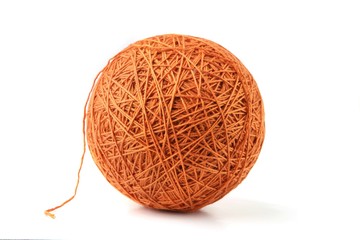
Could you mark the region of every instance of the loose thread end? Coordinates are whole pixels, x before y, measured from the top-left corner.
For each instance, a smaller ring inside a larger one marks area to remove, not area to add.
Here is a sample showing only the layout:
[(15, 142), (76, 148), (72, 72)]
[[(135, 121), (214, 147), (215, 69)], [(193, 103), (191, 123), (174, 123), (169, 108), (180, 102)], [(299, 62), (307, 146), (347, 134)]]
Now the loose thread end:
[(53, 211), (64, 206), (66, 204), (73, 200), (77, 193), (77, 190), (79, 185), (80, 177), (80, 173), (83, 165), (85, 153), (86, 153), (86, 130), (85, 132), (87, 106), (90, 99), (91, 94), (95, 86), (96, 82), (100, 75), (101, 75), (102, 71), (98, 73), (98, 74), (94, 80), (90, 91), (88, 95), (87, 99), (85, 103), (84, 109), (83, 122), (82, 130), (83, 134), (83, 152), (81, 158), (79, 169), (78, 168), (77, 180), (74, 193), (71, 197), (60, 205), (56, 207), (46, 210), (44, 212), (45, 215), (54, 219), (56, 218), (55, 214), (51, 213)]
[(49, 210), (45, 210), (47, 211), (44, 211), (44, 214), (47, 216), (52, 218), (53, 219), (57, 218), (56, 217), (55, 214), (51, 213)]

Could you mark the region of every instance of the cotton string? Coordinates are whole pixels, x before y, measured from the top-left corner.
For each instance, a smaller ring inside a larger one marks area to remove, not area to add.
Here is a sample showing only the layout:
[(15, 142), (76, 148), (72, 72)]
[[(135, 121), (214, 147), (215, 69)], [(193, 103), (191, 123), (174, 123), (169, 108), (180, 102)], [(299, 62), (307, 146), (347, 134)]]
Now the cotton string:
[(50, 217), (54, 219), (56, 218), (56, 215), (52, 212), (62, 207), (74, 199), (77, 193), (78, 188), (80, 180), (80, 175), (83, 164), (86, 151), (86, 125), (87, 107), (90, 97), (95, 85), (97, 80), (101, 74), (103, 72), (102, 71), (97, 74), (97, 75), (94, 80), (90, 91), (88, 94), (85, 104), (84, 108), (82, 125), (83, 145), (83, 150), (77, 175), (77, 179), (74, 192), (72, 196), (61, 204), (55, 207), (45, 210), (44, 213), (45, 215)]

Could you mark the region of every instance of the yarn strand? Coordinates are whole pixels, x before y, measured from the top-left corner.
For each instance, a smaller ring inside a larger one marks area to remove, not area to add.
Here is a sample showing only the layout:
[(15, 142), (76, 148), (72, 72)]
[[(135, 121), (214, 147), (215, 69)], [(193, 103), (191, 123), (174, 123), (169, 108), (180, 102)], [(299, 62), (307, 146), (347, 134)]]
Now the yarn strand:
[(62, 207), (74, 199), (77, 193), (78, 188), (80, 180), (80, 175), (82, 168), (86, 151), (86, 124), (87, 108), (89, 101), (97, 80), (101, 74), (103, 72), (102, 71), (98, 73), (93, 82), (90, 92), (89, 92), (85, 103), (83, 115), (82, 129), (83, 141), (83, 150), (77, 175), (77, 179), (74, 192), (72, 196), (61, 204), (55, 207), (45, 210), (44, 213), (45, 215), (50, 217), (54, 219), (56, 218), (56, 215), (52, 212)]

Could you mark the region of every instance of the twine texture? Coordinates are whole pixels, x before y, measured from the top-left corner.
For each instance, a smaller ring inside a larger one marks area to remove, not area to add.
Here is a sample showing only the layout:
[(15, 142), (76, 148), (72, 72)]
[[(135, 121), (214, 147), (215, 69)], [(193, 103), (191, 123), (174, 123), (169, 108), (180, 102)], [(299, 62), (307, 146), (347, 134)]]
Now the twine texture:
[(220, 199), (242, 182), (258, 158), (264, 138), (264, 110), (261, 96), (256, 83), (247, 69), (234, 55), (220, 45), (205, 39), (183, 35), (170, 34), (152, 37), (133, 43), (115, 56), (101, 72), (91, 95), (88, 107), (86, 135), (91, 154), (97, 166), (109, 182), (122, 193), (133, 200), (147, 207), (178, 211), (194, 211)]

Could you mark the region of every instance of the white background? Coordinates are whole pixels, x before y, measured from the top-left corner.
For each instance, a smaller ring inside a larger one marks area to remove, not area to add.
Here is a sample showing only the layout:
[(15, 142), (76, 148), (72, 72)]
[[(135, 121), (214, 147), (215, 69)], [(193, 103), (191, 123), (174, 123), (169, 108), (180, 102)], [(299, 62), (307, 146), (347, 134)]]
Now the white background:
[[(0, 238), (56, 238), (77, 239), (81, 238), (126, 239), (340, 239), (360, 239), (359, 175), (360, 163), (360, 18), (358, 1), (343, 0), (335, 1), (194, 1), (2, 1), (0, 8)], [(72, 194), (82, 149), (82, 137), (81, 133), (83, 106), (94, 77), (105, 65), (109, 59), (133, 41), (163, 33), (181, 33), (207, 38), (219, 43), (237, 55), (255, 77), (265, 102), (266, 120), (266, 138), (260, 157), (246, 180), (236, 189), (220, 201), (193, 214), (177, 214), (147, 210), (127, 199), (106, 182), (87, 152), (78, 194), (74, 201), (57, 211), (56, 221), (44, 216), (43, 211), (60, 203)]]

